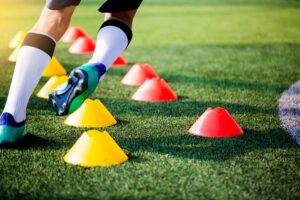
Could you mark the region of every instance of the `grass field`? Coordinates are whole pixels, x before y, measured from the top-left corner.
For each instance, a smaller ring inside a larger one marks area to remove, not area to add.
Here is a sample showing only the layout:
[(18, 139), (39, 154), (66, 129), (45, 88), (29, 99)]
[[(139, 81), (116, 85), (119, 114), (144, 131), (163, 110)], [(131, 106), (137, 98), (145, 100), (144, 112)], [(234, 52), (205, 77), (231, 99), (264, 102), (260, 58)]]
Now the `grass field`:
[[(176, 199), (300, 199), (300, 148), (281, 127), (278, 115), (278, 100), (282, 92), (300, 78), (300, 2), (289, 0), (260, 1), (224, 0), (205, 1), (201, 0), (145, 0), (135, 20), (133, 42), (124, 55), (131, 65), (135, 63), (150, 63), (160, 75), (164, 78), (180, 97), (178, 101), (166, 103), (148, 103), (134, 102), (130, 98), (137, 88), (122, 86), (120, 81), (129, 68), (112, 68), (91, 98), (100, 99), (119, 121), (118, 125), (98, 130), (107, 130), (130, 157), (129, 161), (119, 166), (103, 168), (84, 168), (65, 164), (62, 158), (85, 129), (72, 128), (63, 124), (64, 117), (54, 117), (46, 101), (33, 96), (29, 104), (27, 129), (30, 135), (21, 145), (11, 148), (0, 148), (0, 199)], [(12, 50), (7, 47), (9, 41), (18, 30), (29, 30), (37, 18), (43, 5), (40, 1), (0, 0), (0, 110), (4, 107), (14, 67), (7, 59)], [(189, 135), (187, 130), (208, 107), (225, 107), (247, 133), (243, 136), (229, 139), (209, 139)], [(90, 0), (78, 7), (71, 25), (79, 25), (85, 28), (89, 34), (95, 35), (103, 17), (96, 12), (98, 2)], [(67, 53), (68, 45), (59, 42), (55, 54), (69, 72), (75, 67), (87, 61), (90, 56), (75, 56)], [(43, 86), (47, 79), (43, 77), (34, 94)]]

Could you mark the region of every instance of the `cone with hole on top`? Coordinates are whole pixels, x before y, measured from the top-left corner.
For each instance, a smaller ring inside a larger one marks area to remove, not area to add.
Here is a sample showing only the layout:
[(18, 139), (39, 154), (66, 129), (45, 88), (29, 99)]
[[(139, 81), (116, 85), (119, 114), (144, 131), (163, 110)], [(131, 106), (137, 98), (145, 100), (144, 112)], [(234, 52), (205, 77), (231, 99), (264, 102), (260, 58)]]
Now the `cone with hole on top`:
[(177, 95), (176, 94), (168, 85), (165, 81), (164, 79), (158, 78), (154, 78), (150, 79), (147, 79), (138, 89), (132, 97), (132, 99), (137, 101), (154, 102), (158, 102), (173, 101), (178, 99)]
[(56, 58), (56, 57), (53, 56), (52, 58), (46, 67), (42, 75), (44, 77), (48, 77), (57, 76), (66, 75), (66, 70), (64, 68)]
[(139, 86), (143, 84), (145, 80), (153, 78), (159, 78), (159, 77), (153, 69), (151, 65), (147, 64), (136, 64), (131, 67), (131, 68), (123, 78), (121, 82), (122, 84), (132, 86)]
[(238, 124), (233, 118), (227, 110), (223, 108), (208, 108), (192, 126), (189, 130), (189, 134), (190, 133), (194, 135), (213, 138), (232, 137), (238, 136), (244, 134), (244, 132)]
[(108, 132), (104, 131), (105, 132), (100, 132), (96, 130), (89, 130), (91, 131), (84, 132), (64, 157), (64, 161), (71, 164), (76, 165), (87, 167), (94, 167), (98, 166), (105, 167), (120, 164), (128, 160), (127, 156), (124, 152), (109, 134)]
[(79, 127), (91, 127), (95, 128), (111, 126), (117, 123), (115, 119), (112, 115), (102, 103), (97, 98), (96, 100), (86, 99), (84, 103), (82, 104), (80, 108), (70, 115), (69, 115), (65, 121), (65, 124), (72, 126)]
[(51, 77), (38, 93), (37, 96), (41, 98), (48, 99), (49, 94), (56, 88), (60, 85), (67, 81), (68, 80), (68, 76), (55, 76)]
[(94, 51), (96, 45), (94, 39), (88, 36), (84, 37), (80, 37), (77, 39), (75, 41), (70, 47), (68, 51), (72, 54), (92, 54)]
[(10, 47), (8, 48), (15, 48), (19, 46), (21, 46), (22, 43), (26, 35), (26, 32), (20, 31), (19, 31), (10, 42), (8, 46)]
[(121, 55), (122, 56), (120, 56), (116, 59), (112, 65), (112, 67), (121, 67), (129, 65), (128, 64), (128, 63), (125, 58)]
[(69, 43), (76, 41), (79, 37), (83, 37), (87, 36), (87, 35), (83, 28), (79, 27), (69, 27), (68, 29), (61, 39), (62, 42), (71, 42)]
[(16, 47), (10, 55), (8, 59), (8, 61), (12, 62), (16, 62), (17, 60), (18, 55), (20, 50), (20, 46), (19, 46), (17, 47)]

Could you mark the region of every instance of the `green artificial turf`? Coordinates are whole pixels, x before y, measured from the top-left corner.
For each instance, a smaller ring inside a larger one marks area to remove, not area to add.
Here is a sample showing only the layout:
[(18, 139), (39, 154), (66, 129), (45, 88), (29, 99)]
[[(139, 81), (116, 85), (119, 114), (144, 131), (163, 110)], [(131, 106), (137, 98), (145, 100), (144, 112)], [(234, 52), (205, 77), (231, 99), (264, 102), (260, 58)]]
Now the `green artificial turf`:
[[(208, 199), (300, 199), (300, 154), (299, 147), (281, 127), (278, 115), (278, 100), (282, 92), (300, 78), (300, 2), (289, 0), (260, 1), (224, 0), (181, 0), (145, 0), (135, 19), (134, 26), (134, 40), (124, 55), (131, 65), (135, 63), (150, 63), (161, 77), (165, 79), (179, 97), (178, 101), (163, 103), (148, 103), (136, 102), (130, 99), (137, 88), (122, 85), (120, 81), (130, 67), (112, 68), (91, 98), (99, 98), (118, 120), (118, 125), (97, 130), (107, 130), (129, 156), (129, 161), (121, 165), (110, 167), (83, 168), (64, 163), (62, 158), (85, 129), (67, 127), (63, 122), (66, 117), (54, 117), (46, 101), (33, 96), (29, 104), (27, 126), (29, 134), (21, 144), (13, 147), (0, 149), (0, 199)], [(7, 59), (12, 50), (7, 47), (9, 40), (20, 30), (28, 30), (36, 20), (43, 5), (40, 1), (0, 0), (0, 110), (4, 107), (14, 67)], [(246, 132), (243, 136), (228, 139), (212, 139), (192, 136), (186, 131), (208, 107), (223, 107), (227, 109)], [(103, 17), (97, 13), (97, 1), (88, 1), (79, 7), (71, 23), (83, 27), (94, 37)], [(58, 43), (55, 55), (69, 72), (75, 67), (87, 61), (89, 56), (71, 55), (67, 53), (69, 45)], [(42, 78), (35, 93), (44, 85), (48, 78)]]

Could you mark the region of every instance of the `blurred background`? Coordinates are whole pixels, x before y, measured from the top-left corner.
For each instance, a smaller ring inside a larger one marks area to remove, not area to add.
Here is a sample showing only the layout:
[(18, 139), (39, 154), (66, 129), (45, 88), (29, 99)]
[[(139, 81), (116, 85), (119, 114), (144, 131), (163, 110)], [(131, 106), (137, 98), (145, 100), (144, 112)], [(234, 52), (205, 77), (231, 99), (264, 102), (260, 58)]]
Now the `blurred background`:
[[(133, 28), (134, 37), (130, 46), (123, 55), (129, 63), (128, 67), (110, 69), (107, 75), (91, 98), (98, 98), (118, 120), (118, 125), (105, 128), (125, 151), (130, 155), (129, 162), (116, 167), (87, 169), (71, 166), (63, 162), (62, 157), (80, 136), (83, 130), (63, 125), (63, 118), (55, 117), (47, 104), (47, 101), (36, 97), (36, 93), (49, 80), (43, 76), (30, 102), (28, 109), (28, 130), (36, 139), (23, 146), (10, 149), (0, 149), (0, 199), (151, 199), (251, 199), (299, 199), (299, 147), (282, 128), (278, 115), (278, 100), (283, 92), (300, 78), (300, 0), (144, 0), (135, 18)], [(8, 48), (9, 41), (20, 31), (28, 31), (38, 18), (44, 4), (44, 0), (0, 0), (0, 110), (4, 107), (15, 64), (7, 60), (13, 49)], [(136, 102), (130, 99), (137, 88), (124, 86), (119, 82), (134, 63), (149, 63), (180, 97), (178, 101), (163, 103), (146, 103)], [(243, 136), (229, 139), (210, 139), (188, 135), (187, 130), (208, 107), (225, 107), (247, 133)], [(103, 19), (103, 15), (97, 11), (103, 0), (83, 0), (74, 13), (71, 26), (82, 26), (94, 39)], [(68, 53), (69, 44), (59, 42), (54, 55), (68, 72), (88, 61), (91, 55), (73, 55)]]

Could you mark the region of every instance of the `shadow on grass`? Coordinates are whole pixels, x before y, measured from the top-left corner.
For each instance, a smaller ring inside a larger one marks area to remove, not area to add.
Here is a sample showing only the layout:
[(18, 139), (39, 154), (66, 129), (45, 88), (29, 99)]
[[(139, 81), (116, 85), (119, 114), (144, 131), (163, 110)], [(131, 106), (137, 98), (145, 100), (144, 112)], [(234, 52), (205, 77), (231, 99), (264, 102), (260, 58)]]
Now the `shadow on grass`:
[[(199, 116), (209, 107), (222, 107), (228, 110), (232, 114), (268, 114), (277, 115), (277, 109), (267, 108), (262, 108), (254, 106), (236, 103), (207, 101), (190, 101), (188, 97), (182, 97), (178, 101), (164, 102), (158, 102), (154, 103), (148, 102), (139, 102), (128, 99), (100, 98), (101, 100), (107, 107), (111, 108), (110, 111), (115, 115), (121, 115), (148, 116), (169, 116), (173, 117), (184, 116)], [(47, 102), (46, 100), (35, 97), (32, 97), (27, 107), (31, 110), (45, 111), (50, 114), (52, 114), (51, 106)], [(5, 104), (6, 97), (0, 96), (0, 106)]]
[(266, 114), (277, 115), (277, 109), (261, 108), (253, 106), (236, 103), (219, 102), (207, 101), (191, 101), (187, 98), (179, 99), (178, 101), (157, 103), (141, 102), (125, 99), (100, 98), (101, 100), (106, 106), (110, 107), (111, 112), (115, 115), (148, 116), (169, 116), (173, 117), (186, 116), (188, 117), (193, 116), (199, 116), (209, 107), (221, 107), (225, 108), (232, 114), (246, 114), (248, 113), (253, 114)]
[(198, 77), (180, 75), (168, 74), (161, 74), (161, 76), (165, 78), (168, 82), (173, 83), (186, 83), (195, 85), (199, 85), (212, 86), (222, 88), (234, 88), (244, 90), (258, 91), (271, 92), (281, 93), (286, 87), (279, 84), (257, 83), (252, 82), (240, 81), (225, 79), (215, 78), (217, 79), (211, 78), (202, 77), (196, 76)]
[(2, 149), (17, 149), (21, 150), (32, 149), (41, 150), (56, 149), (60, 149), (66, 144), (52, 140), (44, 138), (38, 136), (28, 132), (22, 139), (17, 142), (13, 144), (2, 144), (0, 147)]
[[(224, 161), (235, 157), (244, 155), (250, 152), (266, 149), (291, 148), (294, 146), (298, 148), (293, 140), (280, 129), (273, 129), (266, 132), (261, 132), (253, 130), (246, 130), (245, 135), (232, 138), (207, 138), (189, 135), (187, 134), (180, 135), (158, 136), (148, 137), (150, 136), (144, 136), (133, 138), (119, 138), (118, 143), (122, 143), (122, 148), (126, 149), (131, 161), (139, 163), (145, 161), (143, 158), (135, 156), (133, 152), (140, 151), (144, 151), (162, 154), (168, 154), (177, 157), (201, 160), (205, 160)], [(61, 149), (71, 144), (69, 144), (44, 138), (28, 133), (24, 138), (15, 144), (11, 145), (1, 145), (0, 149), (12, 149), (27, 150), (25, 149), (38, 150)]]
[(140, 156), (134, 155), (134, 152), (125, 152), (128, 157), (128, 160), (132, 163), (142, 163), (147, 161), (149, 159), (144, 158)]
[[(122, 148), (126, 149), (131, 162), (141, 163), (145, 161), (145, 159), (134, 154), (134, 152), (143, 151), (164, 154), (168, 154), (176, 157), (200, 160), (204, 160), (225, 161), (238, 156), (242, 156), (250, 152), (267, 149), (289, 148), (298, 148), (295, 142), (286, 134), (280, 129), (273, 129), (268, 131), (263, 132), (252, 130), (245, 130), (245, 135), (231, 138), (208, 138), (195, 136), (187, 134), (162, 136), (147, 136), (123, 138), (119, 138), (117, 142), (122, 144)], [(71, 147), (70, 143), (54, 141), (54, 140), (44, 138), (28, 133), (25, 137), (15, 144), (11, 145), (1, 145), (0, 149), (12, 149), (25, 150), (29, 149), (34, 150), (52, 150), (61, 149), (67, 146)]]
[(253, 151), (271, 148), (271, 149), (282, 148), (290, 148), (294, 146), (298, 148), (291, 138), (280, 129), (274, 129), (267, 132), (260, 132), (252, 130), (247, 130), (245, 135), (232, 138), (207, 138), (188, 135), (172, 136), (150, 137), (126, 138), (120, 139), (123, 143), (122, 147), (134, 152), (135, 151), (145, 151), (163, 154), (168, 154), (177, 157), (187, 158), (201, 160), (205, 160), (224, 161), (237, 156), (241, 156)]
[[(205, 86), (213, 87), (226, 88), (231, 88), (245, 90), (255, 91), (274, 92), (279, 93), (286, 89), (286, 86), (285, 86), (278, 84), (259, 83), (243, 81), (231, 80), (229, 79), (211, 78), (195, 76), (191, 76), (175, 74), (167, 73), (160, 73), (159, 75), (167, 81), (167, 82), (172, 83), (185, 83), (194, 85)], [(123, 77), (126, 73), (128, 70), (128, 68), (115, 68), (114, 70), (110, 70), (108, 73), (109, 76), (118, 76)], [(122, 79), (121, 77), (120, 80)]]

